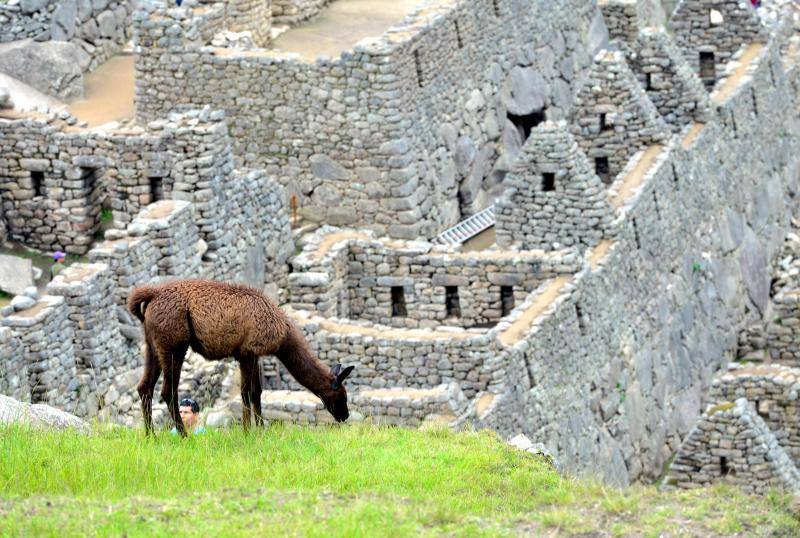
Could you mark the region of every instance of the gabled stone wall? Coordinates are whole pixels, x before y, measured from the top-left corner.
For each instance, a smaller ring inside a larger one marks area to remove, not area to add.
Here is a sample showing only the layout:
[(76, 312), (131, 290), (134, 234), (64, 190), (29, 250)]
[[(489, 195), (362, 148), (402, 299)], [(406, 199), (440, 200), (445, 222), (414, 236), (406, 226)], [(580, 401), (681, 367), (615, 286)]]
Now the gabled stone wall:
[[(681, 0), (676, 7), (669, 21), (669, 25), (674, 33), (676, 41), (689, 64), (709, 87), (724, 73), (724, 67), (744, 44), (766, 42), (767, 30), (761, 23), (750, 2), (735, 0)], [(701, 65), (701, 54), (711, 54), (708, 69), (703, 69)]]
[(555, 119), (567, 115), (576, 89), (603, 34), (603, 21), (593, 3), (573, 1), (548, 5), (499, 2), (497, 11), (475, 3), (436, 6), (416, 13), (380, 38), (365, 40), (339, 58), (311, 63), (272, 51), (235, 51), (204, 46), (221, 24), (211, 8), (201, 13), (175, 9), (136, 12), (134, 19), (137, 48), (137, 117), (141, 122), (157, 119), (182, 104), (203, 105), (226, 109), (238, 167), (264, 167), (299, 197), (301, 212), (306, 218), (338, 226), (362, 226), (388, 236), (403, 238), (430, 237), (489, 203), (487, 190), (502, 178), (522, 140), (506, 112), (524, 116), (544, 109)]
[(506, 248), (550, 250), (567, 247), (585, 248), (597, 244), (604, 237), (611, 235), (612, 210), (607, 198), (605, 187), (563, 122), (557, 123), (548, 122), (539, 126), (532, 131), (506, 181), (508, 189), (496, 204), (495, 210), (497, 222), (495, 228), (498, 246)]

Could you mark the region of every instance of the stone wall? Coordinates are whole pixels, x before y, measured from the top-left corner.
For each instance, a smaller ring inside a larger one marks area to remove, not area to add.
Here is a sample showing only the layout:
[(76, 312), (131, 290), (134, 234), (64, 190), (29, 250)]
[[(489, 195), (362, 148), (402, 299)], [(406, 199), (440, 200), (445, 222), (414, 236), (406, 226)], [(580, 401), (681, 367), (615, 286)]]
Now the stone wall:
[(350, 382), (355, 388), (392, 386), (429, 387), (433, 382), (456, 381), (475, 404), (471, 421), (478, 427), (490, 427), (506, 435), (520, 432), (542, 441), (573, 472), (590, 472), (616, 483), (659, 477), (667, 460), (677, 451), (702, 409), (714, 374), (734, 356), (739, 329), (765, 314), (769, 296), (769, 270), (777, 258), (792, 210), (787, 193), (797, 188), (800, 165), (794, 158), (800, 145), (795, 98), (790, 81), (797, 77), (796, 67), (785, 73), (776, 45), (762, 49), (715, 93), (713, 114), (707, 123), (688, 125), (670, 140), (662, 123), (663, 144), (648, 147), (649, 157), (639, 150), (607, 192), (614, 208), (616, 235), (585, 251), (585, 263), (575, 276), (562, 275), (544, 282), (495, 327), (486, 331), (392, 328), (332, 317), (327, 319), (294, 312), (323, 360), (356, 365)]
[[(764, 51), (740, 87), (716, 107), (721, 119), (707, 124), (697, 136), (685, 129), (681, 144), (670, 149), (668, 158), (655, 168), (633, 198), (620, 209), (625, 220), (617, 240), (601, 263), (579, 275), (573, 288), (563, 292), (548, 315), (513, 349), (521, 356), (507, 359), (511, 365), (526, 364), (529, 376), (509, 379), (509, 395), (497, 414), (497, 423), (542, 440), (574, 470), (591, 468), (601, 462), (605, 477), (619, 481), (657, 476), (670, 454), (676, 450), (698, 415), (713, 372), (733, 357), (738, 329), (749, 319), (760, 317), (769, 295), (769, 272), (787, 227), (790, 207), (784, 193), (798, 181), (798, 163), (788, 156), (798, 144), (796, 122), (794, 97), (786, 84), (771, 85), (769, 69), (782, 69), (775, 47)], [(754, 88), (759, 96), (757, 115), (750, 95)]]
[[(724, 67), (743, 45), (756, 42), (766, 42), (766, 31), (750, 2), (744, 2), (737, 0), (681, 0), (676, 7), (669, 21), (669, 25), (675, 36), (676, 41), (683, 52), (688, 63), (710, 88), (724, 71)], [(703, 67), (701, 57), (708, 54), (707, 66)]]
[(485, 191), (500, 180), (521, 142), (518, 130), (507, 117), (507, 111), (520, 117), (545, 110), (550, 117), (565, 117), (576, 89), (588, 65), (591, 52), (602, 42), (604, 25), (594, 4), (576, 1), (543, 6), (526, 3), (499, 3), (497, 12), (474, 3), (433, 7), (417, 13), (382, 37), (364, 41), (337, 59), (320, 60), (312, 64), (270, 51), (236, 51), (206, 47), (211, 11), (201, 15), (174, 9), (136, 12), (134, 19), (137, 48), (137, 118), (143, 121), (157, 119), (182, 104), (207, 104), (227, 110), (238, 165), (264, 167), (300, 197), (300, 211), (305, 218), (330, 224), (366, 226), (380, 234), (403, 238), (430, 237), (488, 202)]
[(260, 47), (266, 47), (270, 40), (270, 32), (272, 16), (271, 0), (235, 0), (226, 2), (226, 25), (229, 30), (236, 32), (250, 32), (255, 46)]
[(504, 248), (537, 249), (551, 250), (566, 247), (584, 248), (598, 244), (604, 237), (613, 237), (612, 223), (613, 215), (607, 196), (605, 187), (563, 122), (557, 123), (548, 122), (535, 128), (526, 142), (506, 182), (508, 189), (495, 205), (497, 245)]
[(722, 403), (706, 411), (691, 432), (671, 466), (667, 482), (684, 488), (695, 488), (717, 482), (726, 482), (737, 486), (747, 493), (767, 494), (777, 488), (796, 495), (800, 489), (800, 473), (780, 445), (776, 438), (746, 399), (742, 398), (733, 403)]
[(318, 14), (320, 10), (328, 4), (331, 0), (273, 0), (271, 8), (273, 19), (276, 24), (297, 24)]
[(325, 227), (307, 240), (303, 251), (292, 260), (293, 272), (290, 276), (291, 305), (296, 309), (308, 310), (327, 316), (369, 321), (388, 326), (411, 328), (435, 328), (443, 324), (464, 327), (491, 325), (507, 314), (543, 282), (561, 274), (572, 274), (579, 269), (579, 257), (574, 251), (545, 253), (538, 251), (476, 253), (462, 252), (453, 247), (436, 246), (424, 241), (409, 242), (378, 240), (372, 233), (340, 230)]
[(606, 0), (600, 3), (612, 40), (623, 49), (629, 64), (640, 84), (669, 126), (677, 130), (694, 121), (703, 122), (708, 120), (710, 105), (708, 95), (678, 46), (670, 35), (664, 29), (647, 27), (646, 18), (641, 13), (644, 2), (631, 0)]
[(9, 327), (0, 327), (0, 393), (21, 401), (30, 402), (31, 396), (30, 376), (25, 358), (21, 352), (21, 342)]
[[(3, 326), (11, 328), (12, 335), (19, 339), (19, 353), (26, 364), (28, 375), (27, 385), (31, 388), (29, 398), (23, 398), (33, 403), (45, 403), (82, 417), (96, 411), (97, 407), (91, 372), (82, 365), (77, 364), (74, 349), (75, 327), (69, 318), (70, 311), (66, 306), (64, 298), (47, 295), (36, 301), (33, 307), (11, 312), (0, 320)], [(15, 372), (6, 372), (14, 376)]]
[(595, 171), (606, 184), (611, 184), (637, 152), (655, 144), (663, 143), (667, 136), (664, 121), (637, 81), (621, 51), (603, 51), (596, 56), (589, 77), (576, 98), (575, 112), (571, 127), (580, 148), (589, 158), (594, 165)]
[(721, 404), (744, 398), (752, 405), (755, 413), (763, 420), (770, 431), (774, 434), (782, 448), (796, 464), (800, 464), (800, 426), (796, 420), (800, 409), (797, 399), (800, 388), (800, 370), (778, 364), (756, 365), (747, 363), (730, 365), (729, 370), (714, 378), (708, 398), (710, 402)]
[[(0, 162), (0, 197), (9, 238), (44, 251), (64, 250), (69, 253), (84, 254), (90, 249), (99, 228), (102, 202), (107, 198), (112, 209), (115, 229), (122, 230), (150, 203), (160, 199), (192, 202), (192, 212), (185, 218), (198, 224), (199, 236), (204, 242), (204, 259), (209, 265), (208, 275), (222, 277), (226, 270), (235, 275), (245, 275), (247, 282), (260, 286), (267, 279), (275, 283), (286, 277), (285, 261), (294, 248), (284, 239), (290, 235), (285, 192), (261, 171), (238, 171), (234, 168), (228, 129), (223, 112), (206, 109), (173, 114), (167, 119), (150, 123), (146, 130), (140, 127), (123, 127), (108, 131), (100, 129), (92, 130), (69, 125), (56, 117), (0, 120), (0, 144), (4, 157)], [(187, 275), (193, 271), (182, 259), (175, 261)], [(189, 241), (189, 236), (176, 236), (181, 241)], [(182, 256), (182, 246), (174, 255)]]
[(95, 146), (90, 137), (64, 131), (66, 125), (60, 119), (42, 119), (0, 120), (0, 148), (4, 157), (0, 162), (0, 195), (9, 238), (44, 251), (62, 250), (69, 253), (82, 254), (86, 252), (100, 223), (101, 202), (104, 195), (105, 158), (94, 158)]
[(40, 42), (50, 40), (71, 42), (86, 56), (85, 69), (92, 70), (118, 52), (130, 38), (130, 21), (135, 2), (120, 0), (70, 0), (55, 2), (44, 0), (22, 0), (16, 4), (6, 3), (0, 4), (0, 43), (15, 41), (30, 38)]

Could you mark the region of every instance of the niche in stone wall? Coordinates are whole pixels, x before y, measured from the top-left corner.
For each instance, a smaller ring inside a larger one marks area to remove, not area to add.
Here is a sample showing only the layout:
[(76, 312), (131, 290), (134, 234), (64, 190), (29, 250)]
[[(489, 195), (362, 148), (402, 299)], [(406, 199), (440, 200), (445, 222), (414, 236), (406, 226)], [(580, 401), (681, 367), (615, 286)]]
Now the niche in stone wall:
[(720, 475), (724, 477), (727, 476), (735, 476), (735, 469), (729, 465), (727, 457), (721, 456), (719, 461), (720, 469)]
[(150, 191), (151, 199), (150, 197), (151, 203), (165, 199), (164, 188), (163, 177), (150, 177), (149, 180)]
[(716, 82), (716, 67), (715, 56), (713, 52), (700, 52), (699, 57), (700, 77), (707, 88), (712, 88)]
[(513, 309), (515, 305), (514, 292), (512, 286), (501, 286), (500, 290), (501, 304), (502, 317), (509, 315)]
[(648, 92), (649, 91), (653, 90), (652, 79), (652, 74), (650, 73), (646, 73), (645, 82), (645, 88)]
[(555, 174), (546, 172), (542, 174), (542, 191), (555, 191)]
[(605, 184), (609, 184), (611, 181), (610, 166), (608, 157), (595, 157), (595, 171), (597, 175)]
[(36, 196), (44, 196), (44, 172), (40, 171), (30, 171), (30, 176), (32, 187)]
[(607, 120), (607, 114), (605, 113), (601, 113), (599, 118), (600, 130), (602, 131), (606, 131), (613, 130), (613, 126), (608, 123)]
[(447, 317), (460, 317), (461, 315), (459, 295), (457, 286), (445, 286), (445, 304)]
[(531, 114), (517, 115), (507, 111), (507, 117), (515, 126), (524, 140), (527, 140), (533, 128), (542, 123), (546, 120), (545, 108), (531, 112)]
[(404, 288), (401, 286), (393, 286), (391, 289), (392, 311), (392, 316), (403, 317), (407, 316), (406, 301), (405, 303)]

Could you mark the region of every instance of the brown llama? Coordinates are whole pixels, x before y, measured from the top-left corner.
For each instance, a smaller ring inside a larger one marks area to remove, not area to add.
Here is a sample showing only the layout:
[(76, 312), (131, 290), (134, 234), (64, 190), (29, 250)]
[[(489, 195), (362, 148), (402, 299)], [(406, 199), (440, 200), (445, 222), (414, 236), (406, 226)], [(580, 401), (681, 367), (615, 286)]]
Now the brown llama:
[(146, 432), (152, 433), (152, 397), (157, 380), (163, 371), (164, 379), (161, 394), (180, 435), (187, 436), (178, 408), (178, 386), (182, 364), (189, 347), (210, 361), (232, 357), (240, 363), (244, 429), (249, 429), (251, 410), (257, 425), (263, 425), (261, 410), (261, 383), (257, 359), (265, 355), (275, 355), (297, 381), (321, 399), (327, 409), (337, 421), (345, 421), (349, 416), (346, 391), (342, 383), (353, 370), (353, 366), (342, 369), (339, 363), (330, 369), (316, 357), (298, 328), (278, 306), (260, 292), (250, 287), (205, 280), (181, 280), (154, 286), (143, 286), (133, 290), (128, 297), (128, 310), (143, 322), (145, 341), (145, 360), (143, 376), (138, 386)]

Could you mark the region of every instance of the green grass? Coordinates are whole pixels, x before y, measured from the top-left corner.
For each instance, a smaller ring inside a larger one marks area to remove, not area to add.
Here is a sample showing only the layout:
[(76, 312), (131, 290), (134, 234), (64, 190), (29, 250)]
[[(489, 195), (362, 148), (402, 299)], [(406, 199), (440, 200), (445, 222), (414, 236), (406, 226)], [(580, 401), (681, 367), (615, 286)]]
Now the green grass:
[(567, 534), (601, 530), (618, 536), (676, 534), (689, 530), (695, 535), (799, 535), (800, 525), (789, 513), (789, 501), (777, 492), (765, 498), (748, 497), (731, 488), (661, 493), (645, 486), (619, 490), (556, 475), (543, 461), (507, 447), (497, 436), (486, 432), (454, 433), (446, 429), (415, 430), (358, 425), (313, 428), (278, 424), (246, 435), (241, 430), (217, 431), (183, 440), (165, 433), (146, 439), (141, 430), (97, 428), (91, 435), (32, 431), (21, 427), (0, 427), (0, 536), (198, 535), (416, 536), (423, 535), (487, 536), (525, 534)]

